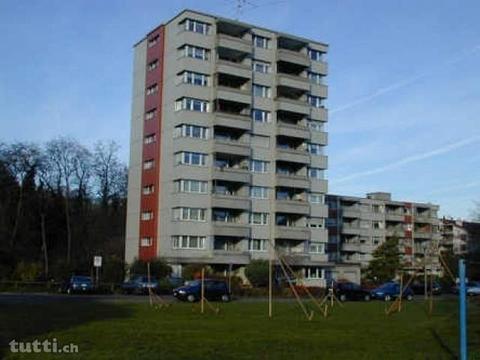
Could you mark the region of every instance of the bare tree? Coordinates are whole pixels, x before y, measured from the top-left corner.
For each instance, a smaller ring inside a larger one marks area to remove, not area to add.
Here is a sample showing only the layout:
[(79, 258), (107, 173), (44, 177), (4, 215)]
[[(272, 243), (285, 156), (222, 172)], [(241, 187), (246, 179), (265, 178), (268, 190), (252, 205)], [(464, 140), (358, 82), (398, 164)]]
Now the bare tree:
[(18, 142), (2, 147), (0, 154), (1, 158), (11, 175), (17, 180), (19, 185), (16, 204), (16, 208), (13, 227), (10, 236), (9, 243), (12, 250), (15, 246), (15, 240), (17, 235), (23, 204), (25, 180), (28, 174), (30, 174), (35, 171), (39, 164), (40, 160), (40, 150), (35, 144)]
[(81, 192), (86, 189), (86, 182), (88, 178), (88, 172), (89, 152), (79, 143), (75, 140), (63, 137), (49, 141), (46, 145), (46, 156), (48, 172), (49, 172), (48, 179), (55, 182), (51, 187), (56, 186), (56, 190), (60, 193), (64, 195), (64, 201), (65, 221), (67, 237), (67, 245), (66, 262), (70, 265), (71, 258), (72, 240), (72, 236), (70, 208), (70, 198), (73, 190), (72, 185), (77, 185), (77, 191)]
[(119, 177), (121, 176), (122, 166), (118, 158), (119, 145), (112, 141), (108, 142), (97, 142), (94, 147), (94, 153), (93, 168), (96, 179), (98, 194), (103, 208), (106, 209), (112, 197), (118, 190)]

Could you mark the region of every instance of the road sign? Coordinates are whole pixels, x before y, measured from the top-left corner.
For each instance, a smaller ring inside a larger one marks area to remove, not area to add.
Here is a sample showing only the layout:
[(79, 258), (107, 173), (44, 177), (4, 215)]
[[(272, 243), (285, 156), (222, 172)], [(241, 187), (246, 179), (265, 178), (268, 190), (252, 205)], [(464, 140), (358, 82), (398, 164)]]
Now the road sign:
[(101, 267), (102, 265), (102, 257), (100, 256), (94, 256), (94, 267)]

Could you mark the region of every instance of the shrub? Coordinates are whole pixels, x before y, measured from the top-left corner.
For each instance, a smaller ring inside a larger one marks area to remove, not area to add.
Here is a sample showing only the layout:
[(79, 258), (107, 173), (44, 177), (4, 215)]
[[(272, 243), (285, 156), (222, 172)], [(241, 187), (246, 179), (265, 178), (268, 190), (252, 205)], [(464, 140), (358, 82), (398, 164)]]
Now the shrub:
[(15, 280), (26, 281), (34, 281), (38, 279), (42, 272), (42, 265), (39, 263), (27, 263), (22, 261), (17, 264), (13, 276)]
[(203, 264), (191, 264), (184, 266), (182, 269), (182, 277), (186, 280), (190, 280), (197, 279), (201, 277), (201, 274), (202, 268), (205, 268), (205, 277), (210, 277), (213, 275), (213, 271), (211, 267)]
[[(153, 278), (160, 279), (164, 278), (172, 273), (172, 269), (163, 259), (159, 258), (154, 258), (150, 260), (150, 276)], [(140, 260), (136, 259), (130, 266), (130, 274), (135, 275), (143, 275), (147, 276), (147, 262)]]
[(106, 282), (119, 283), (123, 281), (125, 276), (125, 264), (124, 260), (117, 256), (113, 255), (106, 258), (103, 264), (102, 269), (102, 276), (101, 278), (102, 282)]
[(252, 260), (245, 268), (245, 275), (254, 287), (263, 287), (268, 285), (269, 275), (269, 265), (268, 261), (264, 260)]

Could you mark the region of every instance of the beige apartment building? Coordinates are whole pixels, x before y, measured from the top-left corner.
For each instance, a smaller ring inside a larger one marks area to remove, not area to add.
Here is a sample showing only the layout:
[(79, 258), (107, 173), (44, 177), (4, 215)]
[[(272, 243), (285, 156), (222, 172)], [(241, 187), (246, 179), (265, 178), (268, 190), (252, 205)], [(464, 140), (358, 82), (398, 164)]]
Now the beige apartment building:
[[(126, 247), (126, 261), (163, 257), (179, 275), (184, 265), (194, 263), (208, 264), (220, 271), (230, 268), (239, 271), (253, 259), (268, 259), (275, 250), (288, 258), (293, 267), (302, 274), (307, 284), (320, 285), (336, 274), (327, 253), (328, 234), (325, 226), (328, 210), (325, 203), (327, 158), (325, 151), (327, 136), (324, 126), (328, 118), (325, 102), (327, 95), (325, 80), (328, 70), (325, 58), (328, 48), (324, 43), (220, 17), (186, 9), (148, 34), (134, 46), (133, 91)], [(344, 276), (357, 280), (359, 273), (347, 265), (339, 271)]]

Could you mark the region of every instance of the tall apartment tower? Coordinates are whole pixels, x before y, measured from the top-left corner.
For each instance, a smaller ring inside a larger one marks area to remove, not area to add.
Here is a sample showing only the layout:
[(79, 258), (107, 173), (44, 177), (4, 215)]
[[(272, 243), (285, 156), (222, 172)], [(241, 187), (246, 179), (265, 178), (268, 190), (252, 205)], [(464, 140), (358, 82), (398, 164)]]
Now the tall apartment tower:
[(438, 256), (438, 252), (442, 235), (439, 230), (438, 205), (423, 203), (416, 203), (392, 200), (390, 193), (377, 192), (367, 194), (366, 198), (340, 195), (327, 195), (327, 201), (329, 208), (329, 217), (327, 224), (329, 235), (329, 255), (331, 260), (335, 260), (339, 263), (359, 263), (363, 268), (367, 267), (375, 249), (389, 238), (396, 238), (399, 242), (399, 251), (406, 268), (416, 268), (423, 266), (425, 256), (427, 256), (427, 269), (437, 274), (441, 270)]
[(274, 245), (278, 252), (291, 256), (291, 265), (304, 272), (306, 280), (320, 282), (327, 277), (332, 266), (325, 252), (328, 236), (324, 225), (328, 212), (325, 202), (327, 183), (325, 179), (327, 135), (323, 128), (328, 116), (324, 104), (327, 94), (325, 80), (327, 65), (324, 59), (327, 49), (326, 44), (195, 11), (185, 10), (164, 24), (157, 27), (135, 46), (126, 246), (126, 261), (162, 257), (180, 273), (182, 266), (192, 263), (206, 263), (221, 271), (227, 268), (240, 269), (254, 259), (268, 259)]

